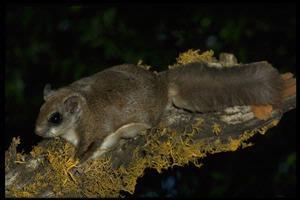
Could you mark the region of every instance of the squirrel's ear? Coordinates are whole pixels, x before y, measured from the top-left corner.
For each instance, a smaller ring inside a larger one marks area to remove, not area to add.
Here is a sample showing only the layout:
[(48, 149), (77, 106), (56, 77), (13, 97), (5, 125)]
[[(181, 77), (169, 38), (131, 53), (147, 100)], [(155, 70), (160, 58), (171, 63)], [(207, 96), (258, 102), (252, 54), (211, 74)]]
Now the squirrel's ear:
[(54, 90), (51, 90), (51, 86), (48, 82), (48, 84), (46, 84), (43, 91), (44, 98), (45, 102), (52, 94), (53, 96)]
[(81, 96), (76, 95), (72, 95), (68, 97), (64, 100), (64, 104), (67, 112), (72, 113), (72, 114), (75, 113), (79, 112), (81, 108), (81, 103), (82, 99)]

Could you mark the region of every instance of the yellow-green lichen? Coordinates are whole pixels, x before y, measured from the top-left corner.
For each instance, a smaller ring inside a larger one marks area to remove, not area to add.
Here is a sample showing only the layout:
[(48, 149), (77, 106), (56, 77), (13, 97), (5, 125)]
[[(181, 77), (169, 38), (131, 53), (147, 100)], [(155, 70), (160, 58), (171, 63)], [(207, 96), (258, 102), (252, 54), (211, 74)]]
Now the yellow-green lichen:
[(35, 158), (39, 156), (44, 152), (42, 147), (38, 146), (35, 146), (31, 152), (30, 153), (33, 158)]
[(16, 156), (16, 160), (13, 162), (18, 163), (20, 164), (25, 163), (25, 155), (21, 153), (17, 153)]
[(214, 53), (212, 50), (206, 51), (200, 54), (200, 50), (199, 49), (197, 50), (189, 49), (188, 51), (181, 53), (180, 53), (178, 58), (175, 60), (178, 62), (173, 65), (169, 65), (169, 68), (172, 68), (180, 66), (184, 64), (188, 64), (189, 63), (203, 61), (208, 62), (212, 62), (214, 58), (214, 56), (213, 58)]
[(47, 178), (47, 176), (44, 176), (39, 173), (36, 173), (33, 178), (35, 181), (29, 184), (28, 184), (24, 187), (20, 189), (15, 188), (15, 187), (10, 188), (10, 192), (11, 196), (16, 197), (26, 197), (24, 198), (36, 197), (36, 196), (40, 190), (46, 187), (47, 187), (47, 183), (45, 182), (44, 178)]
[(78, 186), (73, 174), (69, 171), (74, 167), (75, 167), (78, 161), (74, 161), (72, 157), (73, 156), (74, 148), (69, 144), (58, 140), (54, 140), (54, 142), (46, 149), (40, 147), (36, 147), (32, 150), (30, 154), (34, 157), (43, 153), (46, 153), (46, 158), (50, 165), (51, 166), (45, 170), (42, 174), (38, 173), (34, 175), (34, 179), (33, 183), (27, 185), (21, 189), (17, 190), (14, 188), (11, 189), (14, 190), (15, 197), (35, 197), (42, 189), (47, 187), (51, 187), (53, 192), (58, 196), (63, 194), (62, 190), (65, 193), (78, 190)]
[(259, 133), (263, 135), (264, 135), (267, 130), (271, 127), (276, 126), (279, 122), (279, 120), (273, 120), (269, 125), (262, 127), (259, 129), (258, 130)]
[[(54, 145), (51, 145), (51, 149), (47, 149), (47, 155), (46, 157), (51, 166), (47, 173), (50, 177), (51, 184), (53, 188), (53, 191), (59, 195), (63, 190), (66, 194), (72, 191), (76, 191), (78, 188), (78, 182), (70, 170), (78, 165), (78, 161), (73, 159), (74, 152), (74, 148), (71, 144), (67, 143), (61, 144), (61, 141), (56, 141), (55, 140)], [(62, 147), (62, 149), (57, 148), (60, 144)]]
[(220, 125), (216, 123), (215, 122), (212, 126), (212, 132), (216, 135), (220, 135), (222, 129)]
[(137, 64), (137, 66), (138, 66), (144, 69), (148, 70), (152, 67), (149, 65), (143, 64), (143, 61), (141, 60), (139, 60)]
[(203, 125), (205, 121), (204, 119), (199, 117), (200, 118), (196, 118), (192, 125), (192, 128), (197, 130), (197, 132), (200, 132)]

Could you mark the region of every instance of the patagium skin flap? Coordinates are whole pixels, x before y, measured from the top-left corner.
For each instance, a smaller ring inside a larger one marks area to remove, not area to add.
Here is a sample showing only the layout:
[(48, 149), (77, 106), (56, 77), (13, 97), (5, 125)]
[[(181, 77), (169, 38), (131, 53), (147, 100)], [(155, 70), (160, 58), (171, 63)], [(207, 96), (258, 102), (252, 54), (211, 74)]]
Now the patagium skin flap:
[(238, 105), (250, 105), (254, 104), (261, 105), (269, 104), (279, 108), (281, 101), (281, 82), (280, 75), (275, 68), (266, 62), (259, 62), (251, 64), (226, 68), (210, 68), (206, 62), (197, 62), (188, 64), (156, 74), (135, 65), (128, 64), (118, 65), (79, 80), (69, 85), (53, 91), (50, 86), (46, 85), (44, 91), (44, 103), (41, 108), (36, 123), (36, 134), (45, 137), (61, 137), (65, 139), (76, 147), (76, 156), (80, 158), (81, 162), (99, 157), (109, 150), (116, 146), (121, 138), (129, 138), (134, 137), (141, 131), (154, 127), (160, 122), (160, 118), (169, 106), (174, 106), (196, 112), (218, 111), (227, 107)]

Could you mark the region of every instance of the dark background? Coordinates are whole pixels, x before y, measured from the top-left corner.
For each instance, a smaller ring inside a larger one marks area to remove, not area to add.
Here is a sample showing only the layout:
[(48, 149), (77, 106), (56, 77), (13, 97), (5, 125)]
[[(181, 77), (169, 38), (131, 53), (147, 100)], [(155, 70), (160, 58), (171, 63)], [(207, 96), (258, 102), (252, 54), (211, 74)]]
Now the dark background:
[[(167, 65), (175, 63), (178, 54), (192, 48), (203, 51), (213, 49), (216, 55), (223, 51), (234, 53), (242, 63), (267, 60), (282, 73), (289, 71), (295, 73), (296, 65), (296, 4), (230, 4), (108, 4), (77, 6), (61, 5), (27, 6), (9, 4), (6, 8), (5, 21), (6, 50), (5, 69), (5, 149), (7, 149), (13, 136), (20, 136), (22, 142), (19, 148), (27, 152), (42, 139), (34, 134), (34, 124), (40, 107), (43, 102), (42, 91), (45, 84), (50, 83), (56, 88), (66, 85), (82, 77), (87, 76), (111, 66), (123, 63), (137, 63), (139, 58), (159, 71), (167, 69)], [(144, 177), (138, 179), (135, 196), (206, 197), (266, 197), (296, 197), (296, 114), (295, 110), (284, 115), (279, 125), (271, 129), (264, 136), (258, 135), (249, 141), (256, 143), (252, 147), (234, 152), (215, 154), (202, 160), (205, 165), (200, 169), (190, 165), (181, 168), (177, 167), (159, 174), (153, 170), (146, 170)]]

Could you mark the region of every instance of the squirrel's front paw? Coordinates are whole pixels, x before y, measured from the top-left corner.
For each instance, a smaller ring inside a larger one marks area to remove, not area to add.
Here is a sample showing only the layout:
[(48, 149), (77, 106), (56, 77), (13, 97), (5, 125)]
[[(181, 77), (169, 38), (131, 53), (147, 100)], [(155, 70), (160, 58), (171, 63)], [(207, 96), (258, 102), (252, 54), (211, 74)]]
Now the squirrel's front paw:
[(86, 151), (80, 150), (82, 149), (78, 149), (75, 154), (75, 157), (78, 158), (80, 163), (84, 163), (90, 160), (95, 159), (101, 156), (105, 153), (106, 153), (108, 149), (104, 149), (97, 147), (99, 146), (98, 144), (94, 142), (88, 147)]
[(78, 150), (77, 150), (74, 156), (76, 160), (77, 159), (78, 159), (80, 164), (81, 165), (85, 163), (85, 162), (89, 160), (90, 156), (88, 152), (84, 151), (86, 152)]

